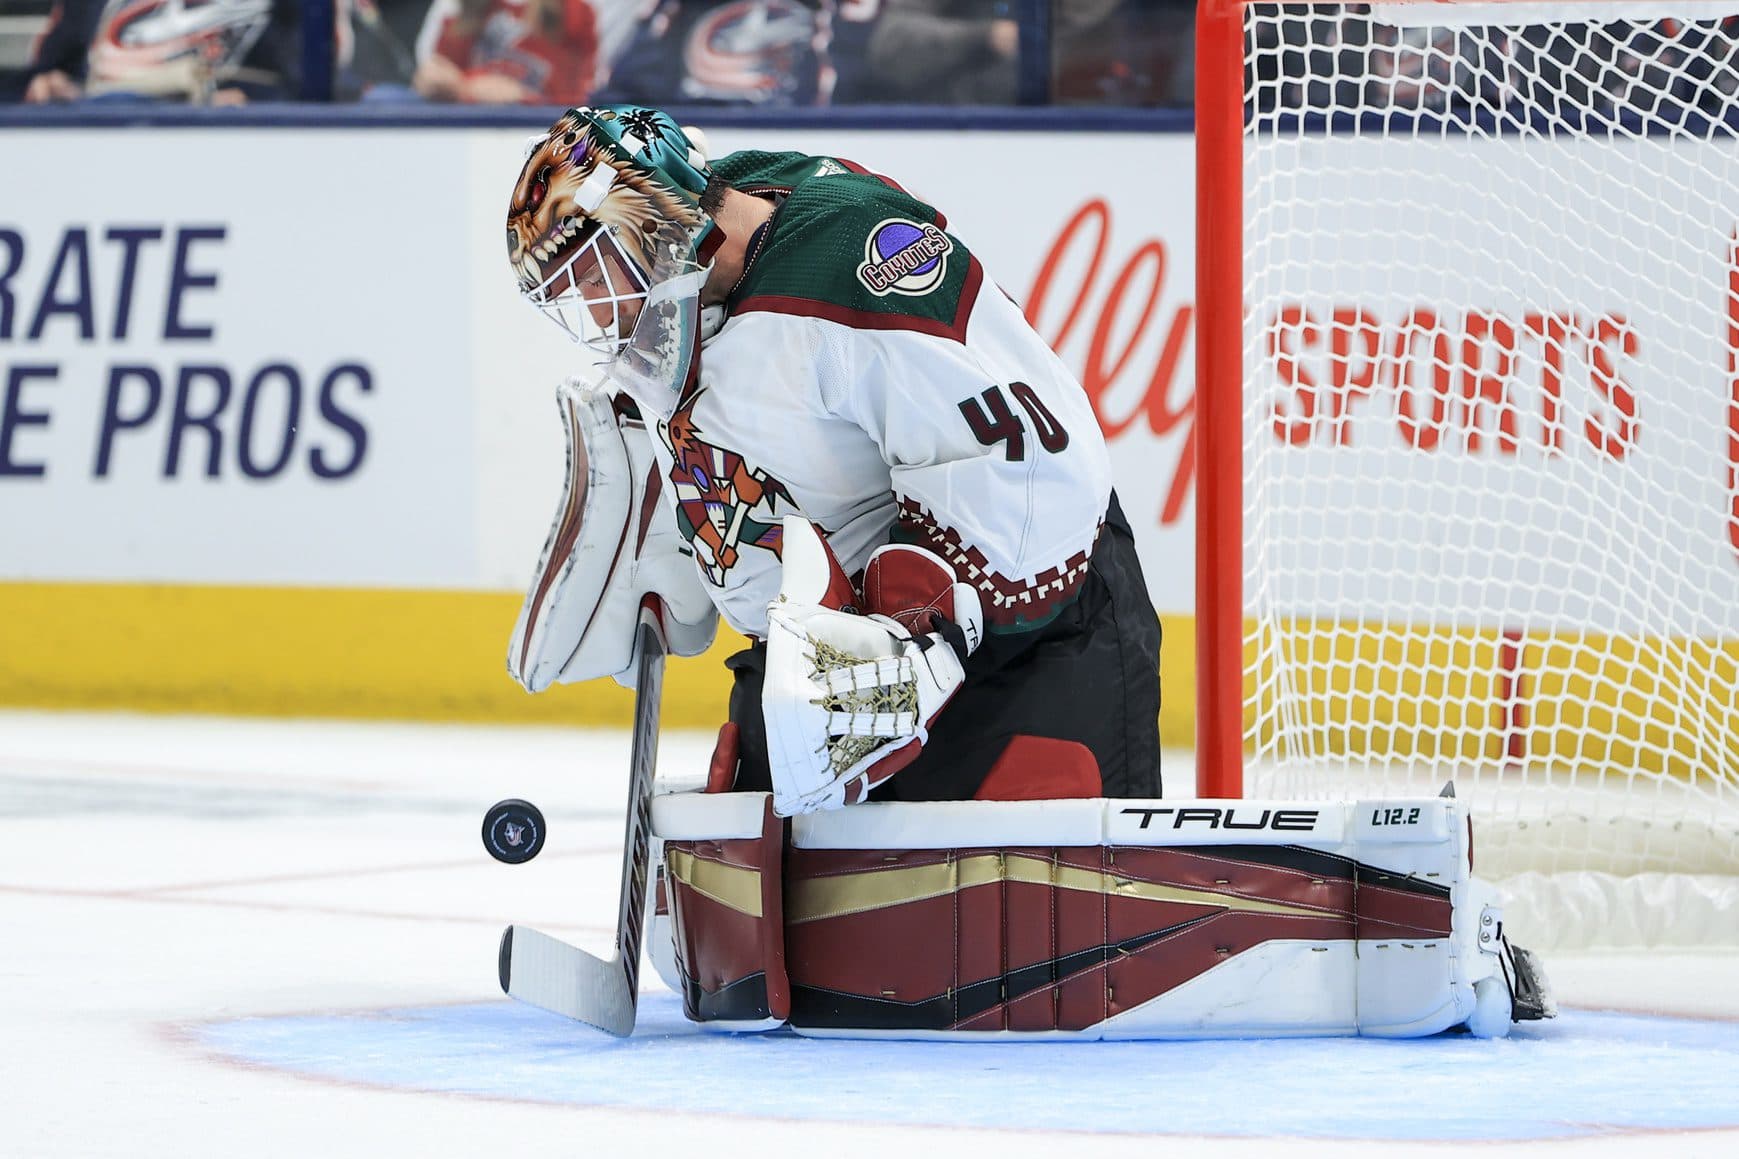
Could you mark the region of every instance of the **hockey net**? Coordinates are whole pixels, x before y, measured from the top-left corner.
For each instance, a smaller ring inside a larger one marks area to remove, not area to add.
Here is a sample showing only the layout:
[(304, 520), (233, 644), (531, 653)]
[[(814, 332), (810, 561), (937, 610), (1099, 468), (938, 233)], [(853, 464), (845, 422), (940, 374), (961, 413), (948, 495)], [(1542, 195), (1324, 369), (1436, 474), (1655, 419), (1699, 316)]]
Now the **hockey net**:
[(1198, 137), (1201, 789), (1215, 795), (1278, 797), (1436, 792), (1448, 780), (1473, 809), (1478, 871), (1503, 883), (1514, 920), (1557, 944), (1739, 943), (1739, 4), (1260, 4), (1205, 0), (1198, 28)]

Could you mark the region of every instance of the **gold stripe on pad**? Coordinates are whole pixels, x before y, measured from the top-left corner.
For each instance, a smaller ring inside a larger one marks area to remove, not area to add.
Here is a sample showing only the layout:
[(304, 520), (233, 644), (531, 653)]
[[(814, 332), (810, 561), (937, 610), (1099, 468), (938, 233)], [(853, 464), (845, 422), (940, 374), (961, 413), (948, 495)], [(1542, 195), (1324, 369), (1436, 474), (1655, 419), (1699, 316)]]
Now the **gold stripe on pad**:
[(763, 916), (761, 877), (755, 870), (724, 864), (699, 857), (687, 851), (666, 846), (666, 862), (668, 870), (673, 877), (696, 892), (723, 906), (757, 919)]
[(842, 876), (788, 881), (785, 912), (788, 925), (835, 918), (933, 898), (1002, 880), (1147, 901), (1181, 903), (1241, 912), (1322, 918), (1324, 910), (1248, 897), (1231, 893), (1146, 882), (1104, 872), (1053, 863), (1047, 859), (1018, 854), (974, 853), (946, 863), (884, 869)]
[(1254, 898), (1234, 893), (1146, 882), (1113, 874), (1067, 866), (1058, 866), (1053, 877), (1051, 862), (1029, 857), (1011, 856), (1009, 879), (1036, 884), (1054, 884), (1059, 888), (1110, 894), (1142, 900), (1213, 906), (1235, 911), (1281, 915), (1319, 917), (1325, 915), (1323, 910)]
[(786, 878), (785, 914), (787, 925), (844, 916), (946, 895), (961, 889), (996, 882), (1000, 877), (997, 854), (987, 853), (935, 864), (876, 870), (833, 877), (798, 879)]

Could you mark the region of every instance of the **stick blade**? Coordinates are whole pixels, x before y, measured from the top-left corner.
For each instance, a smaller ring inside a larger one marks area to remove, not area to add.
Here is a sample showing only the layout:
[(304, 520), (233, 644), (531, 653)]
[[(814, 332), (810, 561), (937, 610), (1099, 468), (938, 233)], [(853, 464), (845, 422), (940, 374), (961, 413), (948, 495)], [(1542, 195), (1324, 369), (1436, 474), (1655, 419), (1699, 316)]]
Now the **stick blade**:
[(527, 926), (510, 926), (503, 932), (499, 960), (499, 974), (502, 990), (514, 999), (587, 1024), (621, 1038), (632, 1034), (636, 1019), (636, 996), (632, 980), (618, 957), (605, 961)]

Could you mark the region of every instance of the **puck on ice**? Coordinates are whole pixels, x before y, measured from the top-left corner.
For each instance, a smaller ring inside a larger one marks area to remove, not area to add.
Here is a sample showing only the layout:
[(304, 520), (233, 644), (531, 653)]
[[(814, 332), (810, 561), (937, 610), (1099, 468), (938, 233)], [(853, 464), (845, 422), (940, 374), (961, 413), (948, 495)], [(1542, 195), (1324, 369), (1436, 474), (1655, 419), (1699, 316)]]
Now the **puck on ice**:
[(504, 863), (517, 864), (530, 860), (541, 850), (545, 836), (545, 820), (537, 807), (522, 799), (507, 799), (497, 803), (486, 814), (482, 829), (483, 841), (491, 856)]

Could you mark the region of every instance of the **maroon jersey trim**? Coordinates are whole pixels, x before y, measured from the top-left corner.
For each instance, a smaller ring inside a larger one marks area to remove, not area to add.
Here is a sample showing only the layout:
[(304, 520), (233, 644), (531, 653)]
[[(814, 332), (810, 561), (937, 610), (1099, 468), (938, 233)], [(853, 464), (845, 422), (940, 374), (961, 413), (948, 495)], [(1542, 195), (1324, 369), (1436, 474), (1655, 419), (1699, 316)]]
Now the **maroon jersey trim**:
[(876, 330), (901, 330), (921, 333), (965, 344), (967, 323), (983, 283), (984, 274), (978, 259), (971, 256), (954, 318), (948, 322), (906, 314), (866, 311), (809, 298), (783, 295), (757, 295), (747, 298), (732, 310), (733, 315), (761, 312), (820, 318), (857, 329)]

